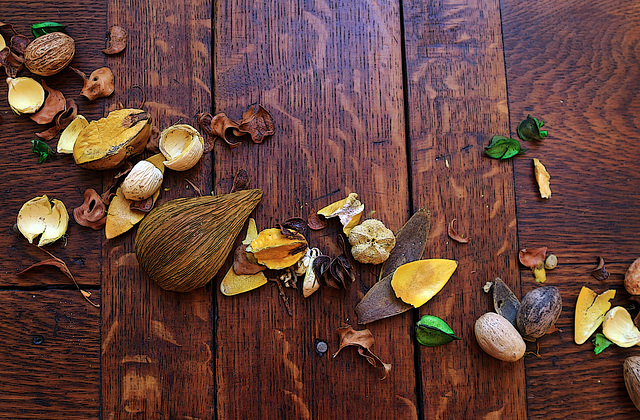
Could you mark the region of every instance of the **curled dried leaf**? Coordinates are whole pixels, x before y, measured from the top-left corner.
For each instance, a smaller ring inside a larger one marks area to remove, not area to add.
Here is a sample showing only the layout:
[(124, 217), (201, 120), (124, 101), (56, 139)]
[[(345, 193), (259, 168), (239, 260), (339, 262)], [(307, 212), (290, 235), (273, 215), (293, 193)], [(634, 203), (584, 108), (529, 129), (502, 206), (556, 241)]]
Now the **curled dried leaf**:
[(209, 113), (197, 113), (197, 119), (200, 131), (203, 135), (204, 139), (204, 153), (208, 153), (212, 151), (215, 143), (215, 137), (212, 133), (211, 127), (211, 123), (213, 116)]
[(30, 115), (31, 119), (38, 124), (46, 124), (51, 123), (58, 114), (66, 110), (66, 101), (64, 95), (59, 91), (51, 88), (46, 84), (45, 80), (42, 80), (42, 86), (48, 93), (47, 97), (43, 105), (37, 113)]
[(254, 105), (251, 105), (249, 109), (243, 114), (242, 119), (237, 127), (238, 132), (250, 135), (253, 142), (257, 144), (262, 143), (267, 138), (275, 134), (275, 126), (273, 118), (270, 114), (262, 105), (258, 104), (254, 110)]
[(453, 240), (457, 242), (465, 244), (469, 242), (469, 238), (465, 238), (460, 235), (459, 235), (454, 226), (457, 219), (453, 219), (450, 223), (448, 229), (448, 236)]
[(605, 262), (603, 258), (604, 257), (599, 256), (599, 263), (597, 267), (597, 268), (592, 271), (592, 276), (597, 279), (597, 280), (602, 281), (606, 280), (609, 276), (609, 274), (606, 269), (605, 266)]
[(114, 76), (111, 70), (107, 67), (99, 68), (93, 71), (89, 77), (81, 71), (72, 67), (69, 67), (82, 78), (84, 82), (84, 86), (80, 93), (88, 99), (92, 101), (98, 98), (107, 97), (113, 93), (115, 89), (114, 80)]
[(336, 330), (340, 338), (340, 344), (338, 349), (333, 355), (334, 359), (344, 347), (353, 346), (358, 347), (358, 353), (366, 359), (372, 366), (381, 368), (383, 376), (379, 379), (383, 380), (387, 378), (393, 365), (382, 362), (380, 358), (373, 353), (371, 349), (375, 341), (373, 335), (369, 329), (357, 331), (350, 326), (343, 326)]
[(249, 175), (247, 171), (243, 169), (239, 169), (236, 173), (234, 177), (232, 186), (231, 193), (238, 191), (249, 189), (250, 183), (250, 179)]
[(317, 214), (317, 210), (312, 210), (308, 217), (307, 222), (308, 227), (312, 230), (320, 230), (326, 228), (328, 224), (328, 222)]
[(242, 142), (236, 141), (229, 140), (227, 131), (230, 130), (236, 129), (239, 127), (238, 123), (233, 121), (224, 113), (220, 113), (212, 117), (210, 124), (210, 132), (214, 137), (218, 137), (222, 139), (232, 148), (239, 146)]
[(250, 254), (246, 252), (247, 245), (241, 243), (236, 249), (234, 253), (233, 264), (233, 271), (238, 275), (253, 275), (263, 271), (266, 269), (266, 266), (258, 264), (255, 259), (251, 260), (250, 258)]
[(529, 248), (520, 250), (519, 255), (519, 260), (521, 264), (533, 270), (541, 264), (544, 266), (546, 251), (547, 253), (547, 247), (542, 247), (538, 248)]
[(324, 278), (328, 272), (331, 262), (331, 258), (326, 255), (319, 255), (313, 260), (312, 265), (313, 270), (317, 280), (320, 284), (324, 284)]
[(275, 226), (280, 227), (283, 236), (296, 236), (297, 234), (301, 234), (307, 238), (308, 229), (305, 221), (301, 218), (291, 218)]
[(329, 272), (333, 278), (341, 287), (346, 289), (347, 286), (355, 280), (355, 276), (353, 271), (353, 267), (348, 260), (345, 255), (341, 254), (332, 260), (329, 268)]
[(84, 193), (84, 201), (82, 205), (74, 209), (73, 213), (75, 221), (82, 226), (89, 227), (95, 230), (98, 230), (103, 228), (106, 222), (107, 211), (105, 203), (102, 200), (99, 194), (93, 189), (87, 189)]
[(108, 47), (102, 50), (103, 53), (109, 55), (117, 54), (121, 52), (126, 48), (127, 40), (127, 31), (120, 26), (115, 25), (110, 28), (108, 35)]
[(36, 134), (36, 136), (46, 141), (53, 139), (56, 135), (70, 124), (74, 120), (77, 115), (77, 107), (73, 99), (66, 99), (66, 109), (64, 112), (58, 113), (55, 119), (55, 125), (47, 130)]

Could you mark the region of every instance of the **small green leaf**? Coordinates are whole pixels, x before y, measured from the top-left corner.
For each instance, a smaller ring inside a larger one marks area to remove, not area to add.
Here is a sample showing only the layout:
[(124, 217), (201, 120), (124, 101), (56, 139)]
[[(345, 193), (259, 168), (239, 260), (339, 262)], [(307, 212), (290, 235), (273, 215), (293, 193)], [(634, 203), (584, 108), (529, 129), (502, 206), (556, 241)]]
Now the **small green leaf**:
[(64, 32), (67, 26), (54, 22), (41, 22), (32, 25), (31, 28), (32, 34), (37, 38), (43, 35), (54, 32)]
[(491, 158), (498, 159), (508, 159), (524, 152), (529, 149), (523, 148), (517, 140), (503, 136), (496, 135), (492, 137), (490, 144), (485, 147), (485, 155)]
[(600, 354), (603, 351), (613, 343), (607, 339), (602, 333), (597, 333), (592, 341), (594, 345), (594, 351), (596, 355)]
[(460, 338), (455, 335), (449, 325), (441, 319), (435, 316), (429, 315), (424, 315), (416, 325), (416, 340), (422, 345), (431, 347), (435, 347), (449, 343), (454, 340), (459, 340)]
[(39, 155), (39, 159), (38, 164), (42, 163), (49, 157), (55, 155), (55, 151), (46, 143), (39, 139), (31, 140), (32, 147), (32, 151)]
[(527, 118), (519, 123), (517, 129), (517, 133), (520, 139), (527, 141), (540, 140), (544, 139), (548, 135), (548, 131), (540, 129), (545, 125), (543, 121), (528, 115)]

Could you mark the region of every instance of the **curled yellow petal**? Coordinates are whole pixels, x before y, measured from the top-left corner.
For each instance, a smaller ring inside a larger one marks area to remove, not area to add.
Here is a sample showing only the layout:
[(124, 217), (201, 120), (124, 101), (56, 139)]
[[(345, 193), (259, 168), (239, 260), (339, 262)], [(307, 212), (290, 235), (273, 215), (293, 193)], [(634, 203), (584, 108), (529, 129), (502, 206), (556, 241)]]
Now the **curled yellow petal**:
[(339, 217), (340, 221), (343, 226), (343, 232), (348, 236), (351, 230), (351, 229), (359, 224), (364, 210), (364, 205), (357, 199), (358, 195), (355, 193), (351, 193), (344, 199), (333, 203), (323, 208), (316, 213), (326, 218)]
[(427, 302), (441, 290), (446, 284), (456, 269), (458, 264), (456, 260), (440, 259), (426, 259), (412, 262), (402, 265), (395, 270), (391, 281), (391, 285), (397, 297), (406, 303), (412, 305), (417, 308)]
[(271, 269), (283, 269), (291, 266), (300, 260), (305, 254), (308, 247), (308, 244), (304, 236), (298, 233), (290, 236), (284, 236), (279, 228), (271, 228), (261, 231), (246, 249), (247, 252), (251, 252), (256, 259), (258, 263), (266, 266)]
[(547, 199), (551, 197), (550, 180), (550, 175), (547, 171), (545, 167), (537, 158), (533, 158), (534, 168), (535, 177), (538, 184), (541, 198)]
[(624, 307), (618, 306), (608, 311), (604, 318), (602, 326), (603, 333), (607, 339), (620, 347), (628, 348), (640, 343), (640, 332), (633, 322), (630, 314)]
[(577, 345), (584, 344), (598, 328), (602, 323), (607, 312), (611, 307), (610, 300), (614, 298), (616, 291), (613, 289), (598, 295), (592, 290), (583, 286), (577, 299), (575, 310), (575, 328), (574, 339)]
[(226, 296), (231, 296), (250, 291), (266, 284), (268, 280), (265, 275), (261, 272), (251, 275), (239, 275), (234, 272), (232, 267), (231, 267), (221, 282), (220, 287), (220, 291)]

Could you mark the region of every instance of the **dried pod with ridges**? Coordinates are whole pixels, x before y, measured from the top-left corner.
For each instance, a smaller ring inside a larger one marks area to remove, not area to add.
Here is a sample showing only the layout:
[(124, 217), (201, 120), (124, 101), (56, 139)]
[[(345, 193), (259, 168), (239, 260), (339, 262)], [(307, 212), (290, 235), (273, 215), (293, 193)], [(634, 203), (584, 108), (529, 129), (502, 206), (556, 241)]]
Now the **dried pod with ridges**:
[(42, 76), (50, 76), (58, 73), (70, 64), (75, 54), (75, 44), (73, 38), (62, 32), (53, 32), (39, 37), (29, 43), (25, 50), (24, 63), (28, 70), (33, 73)]

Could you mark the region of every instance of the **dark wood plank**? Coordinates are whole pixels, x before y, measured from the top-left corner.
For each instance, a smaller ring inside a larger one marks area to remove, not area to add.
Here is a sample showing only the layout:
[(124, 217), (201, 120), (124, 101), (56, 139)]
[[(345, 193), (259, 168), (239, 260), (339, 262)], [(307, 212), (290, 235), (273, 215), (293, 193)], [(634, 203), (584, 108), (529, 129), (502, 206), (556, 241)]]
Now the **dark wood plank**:
[[(21, 235), (14, 232), (13, 227), (22, 204), (34, 197), (43, 195), (63, 201), (70, 213), (83, 202), (82, 194), (86, 188), (101, 189), (101, 175), (82, 169), (75, 165), (71, 155), (60, 155), (51, 160), (39, 165), (37, 156), (31, 150), (30, 140), (36, 138), (34, 134), (50, 126), (38, 126), (27, 117), (13, 114), (7, 102), (7, 85), (3, 82), (0, 86), (0, 110), (1, 122), (0, 147), (4, 150), (0, 174), (1, 183), (0, 196), (4, 205), (0, 208), (0, 224), (4, 227), (0, 236), (0, 248), (7, 252), (0, 261), (0, 285), (7, 286), (67, 285), (71, 281), (58, 272), (50, 271), (44, 276), (42, 271), (35, 271), (23, 276), (17, 276), (18, 272), (36, 262), (49, 257), (34, 247)], [(26, 1), (0, 1), (0, 10), (11, 10), (12, 14), (3, 16), (2, 21), (13, 25), (16, 31), (32, 39), (30, 25), (42, 21), (55, 21), (68, 25), (67, 32), (76, 42), (76, 53), (71, 65), (86, 71), (102, 66), (105, 60), (101, 50), (105, 44), (105, 27), (106, 9), (103, 3), (98, 2), (61, 0), (54, 3), (37, 3)], [(67, 262), (77, 281), (83, 284), (98, 285), (100, 281), (99, 273), (102, 255), (101, 246), (103, 234), (77, 225), (72, 216), (69, 224), (67, 241), (59, 241), (46, 248)], [(99, 100), (92, 103), (79, 95), (83, 81), (69, 68), (56, 75), (47, 77), (34, 76), (37, 81), (45, 80), (48, 85), (63, 92), (66, 98), (74, 100), (78, 107), (78, 112), (89, 119), (101, 117), (104, 107), (104, 100)], [(56, 138), (48, 143), (55, 149), (57, 142)], [(25, 69), (19, 76), (31, 75)]]
[[(274, 115), (278, 134), (261, 145), (244, 144), (233, 150), (220, 143), (215, 150), (216, 193), (228, 192), (235, 171), (243, 167), (250, 172), (253, 186), (264, 190), (264, 198), (255, 213), (259, 230), (293, 216), (307, 217), (310, 212), (356, 191), (365, 206), (365, 213), (372, 212), (395, 231), (410, 217), (403, 106), (400, 20), (397, 2), (262, 2), (230, 1), (215, 3), (214, 88), (216, 110), (237, 119), (251, 103), (260, 102)], [(217, 404), (219, 418), (327, 418), (384, 417), (417, 418), (413, 346), (410, 339), (411, 313), (368, 325), (377, 340), (372, 350), (394, 368), (389, 378), (380, 382), (378, 373), (352, 348), (331, 359), (339, 344), (335, 329), (345, 324), (356, 325), (354, 306), (376, 279), (379, 268), (357, 265), (357, 280), (346, 293), (323, 288), (305, 301), (299, 290), (286, 290), (294, 316), (288, 316), (274, 283), (240, 296), (226, 297), (217, 292), (216, 354)], [(335, 223), (328, 230), (310, 233), (310, 243), (328, 254), (337, 255)], [(328, 353), (316, 354), (316, 341), (328, 342)]]
[[(140, 271), (133, 251), (134, 230), (107, 243), (104, 249), (103, 285), (102, 414), (105, 419), (150, 418), (180, 418), (209, 419), (214, 417), (213, 397), (214, 391), (212, 357), (213, 335), (211, 289), (207, 287), (185, 294), (166, 292), (153, 283)], [(141, 94), (134, 86), (140, 86), (146, 98), (144, 108), (150, 112), (155, 125), (161, 130), (179, 121), (196, 126), (195, 114), (210, 109), (210, 9), (207, 2), (195, 1), (177, 3), (136, 1), (124, 2), (113, 0), (108, 3), (107, 26), (119, 24), (128, 30), (128, 46), (124, 53), (108, 59), (120, 86), (112, 101), (120, 101), (127, 106), (140, 106)], [(211, 190), (211, 159), (207, 156), (194, 168), (183, 173), (167, 170), (159, 204), (173, 198), (195, 196), (194, 191), (184, 179), (189, 179), (205, 194)], [(105, 185), (110, 182), (105, 175)]]
[[(98, 418), (100, 409), (100, 311), (87, 303), (79, 293), (74, 291), (0, 291), (0, 361), (0, 374), (3, 379), (0, 383), (0, 417), (9, 419), (81, 419)], [(92, 298), (95, 302), (100, 303), (100, 292), (94, 292)]]
[[(527, 345), (529, 350), (539, 353), (540, 358), (532, 354), (526, 356), (528, 418), (533, 419), (566, 419), (603, 418), (638, 419), (638, 412), (628, 395), (624, 384), (622, 367), (626, 357), (637, 355), (637, 348), (624, 349), (613, 345), (599, 355), (595, 355), (591, 339), (579, 346), (574, 341), (574, 317), (576, 300), (582, 286), (587, 286), (599, 294), (611, 288), (616, 290), (616, 297), (611, 301), (613, 306), (624, 306), (631, 309), (633, 315), (637, 314), (637, 305), (629, 300), (629, 295), (624, 289), (623, 284), (624, 274), (628, 266), (624, 264), (607, 264), (607, 270), (611, 275), (606, 281), (600, 282), (591, 276), (591, 270), (582, 265), (561, 265), (548, 273), (546, 285), (552, 285), (559, 288), (563, 299), (563, 310), (556, 325), (561, 331), (543, 337), (537, 341), (538, 347), (532, 344)], [(525, 293), (537, 287), (529, 271), (522, 273), (522, 288)]]
[[(530, 150), (515, 162), (516, 189), (518, 204), (519, 237), (523, 247), (547, 246), (554, 251), (562, 262), (596, 263), (598, 254), (608, 261), (630, 262), (637, 258), (640, 233), (640, 216), (635, 209), (640, 199), (638, 162), (640, 133), (637, 117), (639, 112), (637, 52), (634, 48), (640, 38), (640, 11), (635, 3), (612, 0), (594, 3), (589, 1), (537, 1), (524, 3), (510, 0), (502, 3), (512, 135), (520, 120), (529, 113), (546, 121), (550, 137), (538, 144), (529, 144)], [(533, 178), (532, 157), (539, 157), (551, 175), (552, 196), (548, 201), (540, 198)]]
[[(483, 148), (494, 134), (508, 133), (507, 101), (502, 51), (499, 2), (479, 0), (463, 2), (404, 2), (412, 175), (414, 208), (423, 207), (432, 209), (432, 227), (425, 258), (449, 258), (458, 260), (459, 267), (445, 288), (431, 301), (421, 307), (419, 313), (436, 315), (447, 321), (462, 339), (442, 347), (420, 349), (421, 371), (425, 418), (525, 418), (525, 381), (522, 361), (510, 364), (493, 359), (480, 349), (473, 334), (473, 325), (479, 316), (493, 309), (490, 298), (481, 291), (484, 284), (499, 275), (512, 288), (519, 289), (515, 203), (511, 163), (493, 161), (483, 156)], [(468, 245), (457, 244), (447, 237), (447, 226), (456, 217), (458, 231), (472, 239)]]

